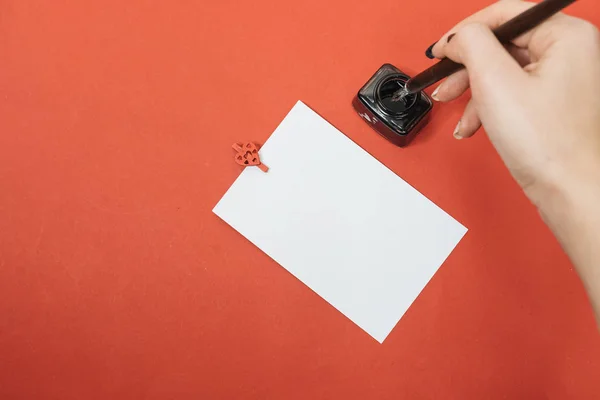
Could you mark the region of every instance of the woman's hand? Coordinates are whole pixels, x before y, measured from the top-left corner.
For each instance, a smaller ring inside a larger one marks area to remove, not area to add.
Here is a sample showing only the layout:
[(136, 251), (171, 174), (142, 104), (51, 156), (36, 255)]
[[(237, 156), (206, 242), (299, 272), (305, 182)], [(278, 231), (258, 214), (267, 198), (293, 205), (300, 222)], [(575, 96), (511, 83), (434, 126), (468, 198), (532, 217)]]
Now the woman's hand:
[(495, 39), (492, 30), (535, 4), (514, 0), (505, 0), (494, 4), (463, 21), (445, 35), (432, 49), (433, 55), (439, 58), (446, 57), (465, 65), (466, 69), (451, 76), (438, 87), (433, 95), (434, 99), (445, 102), (455, 99), (470, 87), (472, 96), (454, 133), (456, 138), (469, 138), (483, 125), (492, 143), (515, 178), (538, 209), (571, 258), (588, 290), (600, 322), (600, 36), (596, 27), (585, 21), (562, 14), (556, 15), (505, 47)]
[[(465, 65), (466, 69), (450, 77), (439, 86), (434, 95), (435, 100), (446, 102), (455, 99), (470, 87), (472, 96), (454, 133), (456, 138), (469, 138), (483, 125), (493, 144), (514, 176), (536, 204), (541, 200), (536, 197), (547, 186), (561, 186), (567, 181), (588, 173), (593, 168), (597, 179), (600, 166), (600, 36), (596, 27), (585, 21), (562, 14), (557, 15), (517, 39), (506, 50), (494, 37), (491, 30), (536, 4), (522, 1), (506, 0), (494, 4), (463, 21), (446, 34), (433, 48), (433, 53), (437, 58), (447, 57)], [(453, 34), (452, 40), (448, 43), (447, 37)]]

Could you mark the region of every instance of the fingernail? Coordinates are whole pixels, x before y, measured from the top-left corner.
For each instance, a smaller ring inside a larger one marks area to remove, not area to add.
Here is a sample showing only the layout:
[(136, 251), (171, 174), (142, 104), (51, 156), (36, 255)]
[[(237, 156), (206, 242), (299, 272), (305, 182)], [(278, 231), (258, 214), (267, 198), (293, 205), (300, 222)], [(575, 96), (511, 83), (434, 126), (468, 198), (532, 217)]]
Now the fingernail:
[(434, 91), (431, 96), (434, 100), (439, 101), (440, 101), (438, 97), (437, 96), (440, 89), (441, 85), (437, 87)]
[(428, 47), (425, 53), (426, 57), (428, 57), (430, 59), (434, 59), (435, 57), (432, 52), (433, 47), (434, 47), (437, 42), (435, 42), (430, 46)]
[(458, 140), (464, 139), (463, 138), (460, 134), (460, 129), (461, 121), (459, 121), (453, 133), (454, 138)]
[(447, 43), (448, 43), (453, 39), (456, 34), (454, 33), (450, 35), (449, 35), (447, 39)]

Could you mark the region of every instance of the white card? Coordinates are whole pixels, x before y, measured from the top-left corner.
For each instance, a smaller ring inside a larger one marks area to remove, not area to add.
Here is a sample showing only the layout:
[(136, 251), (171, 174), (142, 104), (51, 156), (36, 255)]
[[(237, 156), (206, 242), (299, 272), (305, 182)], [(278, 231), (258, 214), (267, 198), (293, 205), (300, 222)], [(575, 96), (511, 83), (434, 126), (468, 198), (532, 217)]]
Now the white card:
[(270, 168), (267, 174), (255, 167), (246, 168), (212, 211), (379, 342), (384, 340), (466, 232), (466, 228), (417, 191), (301, 102), (298, 102), (260, 150), (261, 161)]

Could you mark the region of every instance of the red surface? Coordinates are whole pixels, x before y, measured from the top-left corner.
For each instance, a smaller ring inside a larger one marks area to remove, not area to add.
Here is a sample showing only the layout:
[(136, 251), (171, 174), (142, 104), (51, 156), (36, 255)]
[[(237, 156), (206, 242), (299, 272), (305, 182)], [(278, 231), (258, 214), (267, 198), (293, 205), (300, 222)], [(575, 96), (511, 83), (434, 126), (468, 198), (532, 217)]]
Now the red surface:
[[(417, 1), (377, 0), (375, 8), (363, 0), (247, 1), (143, 1), (7, 0), (0, 2), (0, 399), (599, 399), (600, 341), (585, 294), (565, 255), (503, 167), (484, 135), (460, 143), (451, 137), (464, 101), (436, 108), (431, 122), (409, 148), (397, 149), (372, 132), (349, 106), (354, 94), (384, 61), (413, 73), (429, 65), (423, 50), (452, 24), (490, 1)], [(241, 170), (232, 159), (231, 143), (252, 139), (263, 143), (299, 98), (468, 227), (468, 234), (382, 346), (376, 342), (210, 212)], [(570, 11), (600, 23), (598, 2), (581, 0)]]

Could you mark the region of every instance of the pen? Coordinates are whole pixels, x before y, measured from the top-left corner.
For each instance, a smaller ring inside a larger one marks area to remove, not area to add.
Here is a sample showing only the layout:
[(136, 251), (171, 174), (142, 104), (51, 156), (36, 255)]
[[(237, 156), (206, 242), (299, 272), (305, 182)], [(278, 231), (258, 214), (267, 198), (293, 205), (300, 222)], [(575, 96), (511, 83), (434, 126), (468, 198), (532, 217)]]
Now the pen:
[[(569, 5), (577, 0), (544, 0), (495, 29), (493, 32), (500, 43), (506, 44), (537, 26)], [(417, 93), (458, 71), (464, 68), (464, 65), (455, 62), (447, 58), (445, 58), (426, 70), (408, 80), (404, 88), (394, 93), (391, 101), (399, 101), (408, 95)]]

